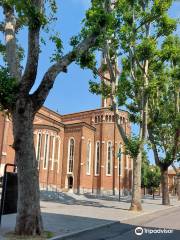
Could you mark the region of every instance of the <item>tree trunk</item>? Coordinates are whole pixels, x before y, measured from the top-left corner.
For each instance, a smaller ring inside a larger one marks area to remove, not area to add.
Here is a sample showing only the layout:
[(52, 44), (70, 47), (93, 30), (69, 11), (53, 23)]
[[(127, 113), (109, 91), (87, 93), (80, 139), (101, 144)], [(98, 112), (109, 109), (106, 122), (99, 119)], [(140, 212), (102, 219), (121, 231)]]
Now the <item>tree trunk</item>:
[(177, 188), (178, 201), (180, 201), (180, 176), (177, 176), (177, 182), (176, 187), (177, 185), (176, 190)]
[(162, 195), (162, 204), (165, 205), (170, 205), (169, 191), (168, 184), (168, 168), (161, 168), (161, 179)]
[(132, 198), (130, 210), (135, 211), (140, 211), (142, 210), (141, 199), (141, 157), (142, 155), (141, 150), (136, 159), (133, 159), (133, 181)]
[(33, 133), (33, 124), (34, 116), (33, 109), (31, 101), (25, 99), (21, 99), (16, 102), (16, 106), (12, 112), (13, 130), (14, 139), (15, 159), (17, 165), (18, 177), (18, 206), (15, 231), (17, 235), (41, 235), (43, 228), (40, 207), (39, 179), (39, 176), (37, 167), (37, 163), (35, 155)]

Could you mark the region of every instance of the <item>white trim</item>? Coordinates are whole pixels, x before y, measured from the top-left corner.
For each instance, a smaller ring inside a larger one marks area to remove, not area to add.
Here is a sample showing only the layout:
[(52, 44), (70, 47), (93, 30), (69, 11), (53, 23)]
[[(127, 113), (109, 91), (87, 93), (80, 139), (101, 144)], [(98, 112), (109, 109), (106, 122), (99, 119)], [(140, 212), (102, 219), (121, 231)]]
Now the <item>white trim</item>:
[(55, 169), (54, 168), (54, 163), (55, 149), (55, 144), (56, 136), (55, 135), (51, 135), (52, 138), (53, 136), (52, 149), (52, 159), (51, 170)]
[[(49, 136), (50, 136), (48, 132), (46, 132), (45, 135), (45, 139), (44, 150), (44, 154), (43, 159), (44, 157), (43, 165), (43, 169), (47, 169), (48, 168), (49, 156)], [(44, 165), (45, 161), (46, 158), (46, 166)], [(46, 152), (46, 157), (45, 154), (45, 150), (48, 150)], [(46, 148), (47, 145), (47, 149)]]
[(100, 173), (100, 141), (96, 141), (95, 150), (95, 165), (94, 174), (95, 176), (99, 176), (99, 173), (98, 174), (96, 170), (98, 169), (97, 168), (97, 146), (99, 142), (99, 171)]
[(5, 165), (6, 164), (0, 163), (0, 176), (1, 178), (4, 174), (4, 169)]
[(107, 107), (107, 98), (105, 98), (104, 101), (104, 107)]
[(38, 148), (39, 136), (40, 132), (36, 132), (36, 134), (34, 131), (34, 136), (35, 134), (37, 139), (35, 151), (36, 157), (37, 160), (37, 156), (38, 150), (37, 152)]
[[(107, 151), (106, 166), (106, 176), (112, 176), (112, 156), (113, 158), (112, 149), (112, 141), (108, 141), (107, 144)], [(109, 142), (110, 144), (111, 149), (110, 154), (110, 173), (108, 173), (108, 161), (109, 163), (108, 155), (109, 151), (108, 153), (109, 147)]]
[[(36, 150), (36, 159), (38, 163), (38, 170), (40, 166), (41, 156), (41, 152), (42, 142), (42, 138), (43, 136), (42, 131), (37, 131), (39, 132), (36, 132), (37, 137)], [(39, 144), (39, 136), (41, 136), (40, 146)], [(37, 159), (38, 155), (38, 153), (40, 150), (39, 159)]]
[[(89, 139), (86, 146), (87, 148), (86, 150), (86, 175), (90, 175), (91, 171), (91, 142)], [(89, 163), (88, 170), (87, 172), (87, 163)], [(88, 149), (88, 145), (89, 145), (89, 149)], [(88, 150), (90, 151), (88, 152), (87, 153)]]
[(67, 172), (68, 174), (72, 174), (73, 173), (73, 169), (71, 173), (70, 171), (69, 173), (69, 161), (70, 147), (70, 141), (73, 140), (74, 142), (74, 147), (73, 151), (74, 149), (73, 156), (73, 167), (74, 169), (74, 163), (75, 149), (75, 141), (74, 137), (70, 137), (72, 138), (69, 138), (68, 145), (68, 150), (67, 163)]
[(125, 154), (125, 161), (126, 165), (125, 169), (129, 169), (129, 160), (128, 155)]

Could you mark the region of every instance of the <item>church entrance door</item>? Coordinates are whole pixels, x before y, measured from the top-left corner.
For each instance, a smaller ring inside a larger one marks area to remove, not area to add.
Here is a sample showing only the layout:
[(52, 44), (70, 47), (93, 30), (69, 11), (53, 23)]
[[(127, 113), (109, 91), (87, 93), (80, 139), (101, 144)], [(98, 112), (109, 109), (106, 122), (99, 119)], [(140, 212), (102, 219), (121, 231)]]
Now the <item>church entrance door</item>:
[(73, 178), (74, 177), (70, 176), (68, 178), (68, 189), (72, 189), (73, 187)]

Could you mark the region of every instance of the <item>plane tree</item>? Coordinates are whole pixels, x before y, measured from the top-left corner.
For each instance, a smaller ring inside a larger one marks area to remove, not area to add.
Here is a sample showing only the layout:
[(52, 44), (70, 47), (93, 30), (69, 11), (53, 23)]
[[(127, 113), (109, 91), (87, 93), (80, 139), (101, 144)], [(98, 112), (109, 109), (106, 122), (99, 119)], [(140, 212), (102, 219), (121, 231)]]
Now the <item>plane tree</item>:
[(180, 95), (180, 40), (178, 36), (173, 36), (171, 35), (165, 39), (163, 43), (160, 51), (157, 55), (156, 61), (152, 64), (151, 71), (151, 81), (149, 91), (149, 115), (148, 128), (149, 138), (154, 153), (154, 157), (156, 164), (160, 168), (161, 172), (162, 200), (162, 204), (169, 206), (170, 202), (168, 184), (168, 167), (176, 162), (180, 161), (180, 110), (179, 112), (180, 103), (179, 99)]
[[(58, 8), (55, 0), (29, 0), (25, 1), (13, 0), (0, 0), (0, 7), (3, 12), (3, 18), (0, 24), (0, 30), (3, 36), (0, 43), (0, 51), (5, 63), (0, 68), (0, 102), (1, 110), (4, 110), (10, 114), (12, 120), (14, 141), (13, 146), (15, 153), (15, 163), (17, 164), (18, 178), (18, 208), (15, 231), (19, 235), (41, 235), (43, 231), (43, 225), (40, 210), (39, 195), (39, 179), (34, 147), (33, 134), (33, 121), (36, 113), (43, 105), (57, 77), (61, 73), (67, 73), (69, 65), (75, 61), (88, 65), (89, 60), (86, 57), (86, 52), (91, 51), (95, 51), (98, 47), (103, 35), (106, 35), (105, 28), (108, 29), (108, 25), (111, 20), (107, 12), (104, 12), (103, 3), (109, 0), (93, 0), (92, 5), (87, 14), (87, 20), (83, 24), (87, 26), (82, 31), (79, 37), (71, 39), (72, 50), (67, 53), (63, 53), (63, 45), (61, 40), (56, 34), (49, 36), (49, 40), (42, 39), (42, 34), (51, 30), (51, 25), (55, 19)], [(37, 88), (31, 92), (32, 87), (36, 84), (41, 49), (41, 43), (54, 43), (56, 47), (55, 53), (52, 53), (51, 61), (51, 65), (48, 69), (44, 69), (44, 74)], [(27, 39), (25, 36), (23, 46), (19, 46), (18, 40), (19, 38), (19, 32), (25, 30), (27, 30)], [(27, 52), (22, 49), (26, 43), (28, 47)], [(22, 59), (25, 54), (26, 62), (23, 66)]]
[[(133, 160), (133, 181), (132, 198), (130, 210), (142, 210), (141, 199), (141, 171), (142, 155), (145, 143), (147, 143), (148, 135), (147, 124), (148, 126), (148, 106), (150, 79), (150, 68), (157, 55), (159, 42), (164, 38), (173, 32), (176, 28), (176, 21), (168, 16), (168, 10), (172, 4), (172, 0), (160, 1), (144, 0), (140, 1), (124, 0), (113, 1), (113, 8), (108, 9), (115, 17), (114, 31), (110, 33), (109, 39), (103, 39), (101, 49), (105, 60), (103, 65), (104, 70), (109, 72), (110, 76), (108, 79), (96, 70), (96, 71), (92, 68), (94, 72), (100, 75), (105, 80), (100, 84), (94, 82), (90, 82), (90, 88), (92, 92), (104, 94), (105, 97), (111, 97), (112, 103), (111, 108), (114, 112), (116, 124), (126, 146), (127, 152)], [(134, 123), (139, 127), (139, 131), (136, 136), (131, 137), (127, 137), (125, 133), (119, 117), (118, 106), (125, 106), (128, 111), (129, 111), (130, 121)], [(117, 57), (121, 55), (121, 64), (122, 68), (120, 77), (119, 79), (117, 68)]]
[(141, 186), (144, 187), (144, 192), (146, 187), (149, 190), (151, 190), (153, 196), (153, 200), (155, 197), (155, 191), (160, 185), (161, 174), (160, 171), (159, 167), (155, 165), (150, 165), (149, 161), (144, 161), (144, 158), (142, 162), (141, 175)]

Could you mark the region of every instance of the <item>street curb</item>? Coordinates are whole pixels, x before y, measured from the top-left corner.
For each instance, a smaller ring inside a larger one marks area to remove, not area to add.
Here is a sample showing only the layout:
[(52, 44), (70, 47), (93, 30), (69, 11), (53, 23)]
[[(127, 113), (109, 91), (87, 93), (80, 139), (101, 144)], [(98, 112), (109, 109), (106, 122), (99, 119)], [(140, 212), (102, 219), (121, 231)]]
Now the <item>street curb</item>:
[(90, 227), (79, 231), (75, 231), (67, 234), (56, 236), (52, 238), (48, 239), (51, 240), (66, 240), (67, 238), (77, 236), (83, 233), (84, 233), (94, 230), (104, 227), (113, 225), (119, 223), (117, 224), (125, 222), (129, 220), (133, 220), (140, 217), (153, 214), (157, 212), (161, 212), (165, 210), (167, 210), (172, 209), (180, 206), (176, 205), (172, 205), (174, 206), (169, 206), (165, 209), (150, 211), (152, 212), (147, 212), (143, 214), (137, 216), (133, 216), (126, 218), (122, 219), (119, 221), (114, 221), (109, 223), (98, 225), (100, 226), (94, 227)]
[(137, 216), (133, 216), (121, 219), (120, 222), (130, 220), (132, 220), (136, 218), (148, 215), (153, 214), (157, 212), (161, 212), (165, 210), (165, 211), (171, 209), (178, 207), (180, 207), (180, 205), (169, 205), (171, 206), (167, 206), (167, 208), (156, 210), (151, 211), (149, 212), (145, 212)]
[[(141, 217), (144, 216), (150, 217), (154, 215), (155, 214), (161, 214), (161, 216), (163, 216), (167, 214), (167, 211), (178, 208), (180, 208), (180, 205), (174, 205), (176, 206), (171, 206), (165, 209), (161, 209), (161, 210), (154, 211), (140, 215), (136, 217), (130, 218), (126, 218), (121, 220), (122, 223), (129, 223), (127, 222), (128, 220), (132, 221)], [(145, 222), (149, 221), (148, 218), (147, 220), (143, 220), (143, 223), (147, 223)], [(141, 223), (139, 222), (138, 222), (139, 224)]]
[(80, 235), (80, 234), (88, 232), (94, 230), (104, 227), (112, 226), (113, 225), (118, 223), (119, 225), (119, 221), (114, 221), (109, 223), (98, 225), (100, 226), (94, 227), (90, 227), (79, 231), (75, 231), (67, 234), (56, 236), (52, 238), (48, 239), (51, 240), (64, 240), (69, 237), (72, 237)]

